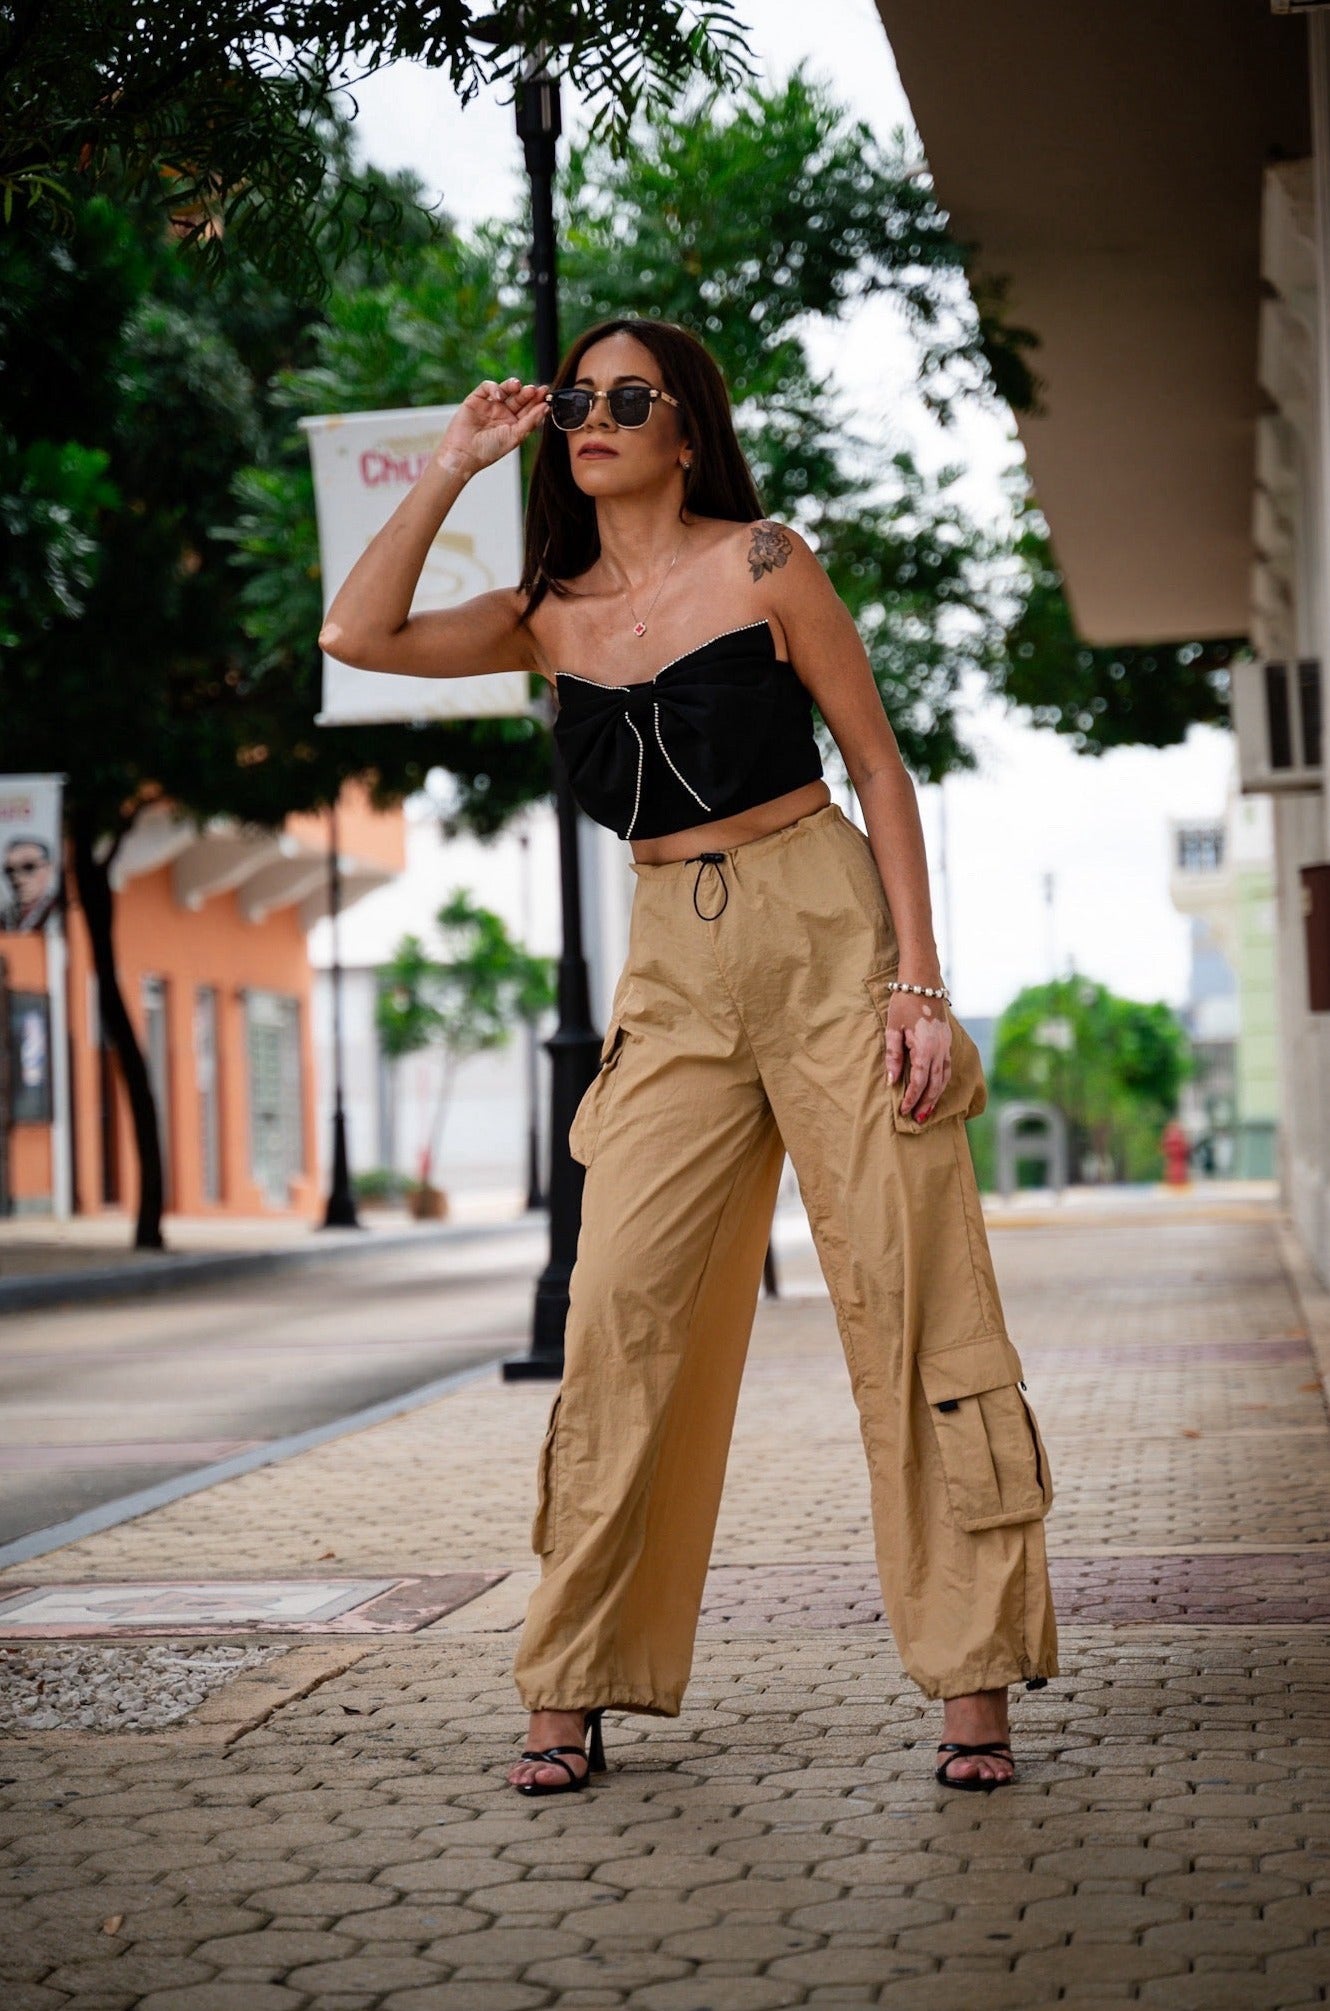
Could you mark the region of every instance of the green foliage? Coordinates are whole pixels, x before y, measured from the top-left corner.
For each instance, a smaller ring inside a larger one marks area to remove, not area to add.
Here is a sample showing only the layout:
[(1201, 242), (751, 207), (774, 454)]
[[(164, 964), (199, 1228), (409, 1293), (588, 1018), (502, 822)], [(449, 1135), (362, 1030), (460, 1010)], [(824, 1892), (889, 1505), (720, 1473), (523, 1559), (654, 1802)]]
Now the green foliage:
[[(594, 146), (573, 149), (561, 187), (561, 289), (573, 327), (620, 312), (650, 312), (692, 328), (718, 358), (730, 389), (739, 433), (768, 513), (803, 530), (854, 616), (906, 764), (923, 781), (974, 765), (960, 728), (958, 699), (966, 677), (991, 678), (1001, 658), (1002, 628), (996, 576), (1007, 547), (975, 524), (952, 494), (959, 467), (925, 478), (908, 450), (891, 453), (853, 430), (829, 382), (815, 372), (805, 345), (809, 316), (838, 321), (855, 302), (883, 293), (894, 303), (916, 344), (918, 395), (944, 425), (963, 402), (995, 403), (999, 383), (1019, 406), (1035, 395), (1022, 355), (1034, 338), (976, 310), (965, 283), (968, 252), (949, 235), (924, 162), (899, 129), (885, 146), (800, 64), (780, 85), (748, 87), (736, 100), (699, 95), (687, 119), (653, 123), (621, 160)], [(838, 766), (835, 742), (819, 722), (824, 759)], [(509, 266), (515, 268), (524, 241), (520, 229), (510, 237)]]
[(1008, 628), (993, 684), (1002, 697), (1031, 709), (1033, 723), (1069, 737), (1078, 754), (1099, 755), (1120, 745), (1170, 746), (1183, 741), (1192, 723), (1228, 724), (1229, 667), (1247, 651), (1244, 637), (1121, 646), (1088, 646), (1078, 635), (1045, 527), (1031, 505), (1015, 548), (1020, 568), (1021, 609)]
[[(812, 376), (797, 324), (806, 313), (839, 317), (852, 302), (888, 293), (919, 344), (918, 394), (944, 424), (961, 398), (1002, 396), (1019, 409), (1033, 398), (1033, 382), (1019, 362), (1035, 338), (977, 309), (964, 282), (969, 252), (949, 234), (924, 160), (899, 127), (885, 146), (864, 121), (850, 118), (829, 89), (800, 63), (779, 86), (748, 85), (738, 94), (694, 93), (685, 116), (641, 123), (632, 150), (619, 156), (593, 143), (572, 148), (558, 188), (561, 296), (570, 327), (626, 310), (653, 313), (689, 326), (720, 355), (737, 405), (753, 402), (750, 430), (762, 441), (765, 406), (776, 405), (766, 454), (754, 448), (755, 467), (780, 466), (791, 420), (805, 422), (795, 437), (806, 446), (807, 425), (821, 406), (821, 443), (836, 468), (835, 423), (826, 409), (827, 387)], [(808, 481), (805, 493), (825, 494), (822, 481)]]
[(514, 1019), (534, 1017), (555, 1002), (550, 959), (532, 956), (511, 939), (500, 916), (474, 903), (464, 889), (456, 889), (437, 914), (437, 925), (449, 955), (434, 958), (419, 938), (408, 933), (379, 975), (376, 1017), (383, 1052), (391, 1060), (434, 1046), (456, 1061), (508, 1042)]
[(405, 1204), (412, 1184), (408, 1177), (393, 1168), (370, 1168), (352, 1175), (352, 1186), (356, 1201), (365, 1206), (389, 1206)]
[(78, 208), (70, 240), (55, 242), (18, 223), (0, 238), (0, 311), (6, 355), (3, 419), (7, 458), (46, 468), (52, 500), (57, 470), (97, 465), (103, 478), (84, 514), (80, 591), (57, 611), (9, 623), (5, 665), (6, 759), (16, 767), (67, 771), (72, 799), (109, 836), (122, 829), (127, 807), (153, 789), (178, 787), (189, 804), (188, 774), (215, 800), (214, 765), (227, 754), (215, 729), (219, 695), (237, 693), (242, 682), (218, 567), (207, 565), (208, 522), (227, 505), (231, 476), (260, 441), (257, 387), (224, 329), (206, 307), (191, 317), (169, 298), (181, 253), (144, 226), (140, 213), (97, 196)]
[[(995, 583), (1004, 548), (999, 537), (980, 530), (949, 492), (962, 470), (950, 466), (927, 478), (904, 449), (887, 463), (895, 492), (885, 504), (843, 496), (807, 524), (833, 585), (853, 614), (904, 761), (919, 781), (931, 783), (977, 765), (963, 734), (959, 703), (967, 678), (990, 679), (1001, 648), (1000, 610)], [(840, 759), (824, 725), (818, 730), (826, 760)]]
[[(314, 359), (313, 308), (259, 279), (245, 287), (229, 272), (209, 287), (193, 254), (162, 235), (150, 202), (97, 196), (77, 206), (69, 238), (55, 239), (22, 219), (0, 237), (0, 339), (7, 360), (0, 417), (0, 512), (11, 554), (0, 596), (6, 759), (13, 768), (67, 772), (71, 804), (113, 843), (142, 804), (164, 793), (187, 810), (274, 826), (293, 811), (325, 807), (348, 777), (368, 778), (380, 806), (421, 787), (431, 769), (457, 767), (463, 803), (456, 816), (485, 838), (549, 786), (547, 731), (533, 718), (450, 722), (438, 726), (319, 731), (321, 591), (309, 464), (275, 380)], [(384, 270), (358, 256), (353, 284), (382, 287)], [(419, 236), (402, 247), (403, 262), (422, 251)], [(235, 563), (237, 544), (252, 560), (243, 572)]]
[[(803, 528), (857, 621), (905, 760), (923, 781), (974, 764), (961, 732), (958, 699), (967, 676), (992, 677), (1001, 658), (1002, 618), (996, 583), (1004, 546), (968, 517), (952, 493), (959, 469), (926, 478), (907, 451), (887, 455), (847, 427), (829, 385), (815, 375), (804, 348), (808, 316), (837, 317), (866, 292), (889, 291), (920, 340), (925, 391), (942, 417), (962, 398), (991, 398), (998, 364), (1011, 380), (1022, 342), (977, 319), (966, 302), (961, 255), (948, 237), (922, 165), (898, 136), (886, 150), (799, 69), (781, 87), (749, 90), (737, 106), (706, 97), (684, 119), (642, 124), (630, 155), (596, 144), (573, 150), (559, 187), (561, 315), (566, 328), (615, 312), (658, 311), (695, 329), (722, 364), (768, 512)], [(481, 376), (535, 375), (525, 274), (527, 221), (516, 217), (411, 247), (393, 276), (336, 291), (311, 339), (312, 360), (278, 376), (273, 404), (296, 416), (460, 400)], [(317, 623), (316, 548), (307, 449), (297, 434), (237, 483), (237, 562), (245, 572), (241, 610), (258, 675), (299, 676)], [(446, 752), (459, 796), (454, 828), (494, 829), (534, 781), (532, 722), (501, 720), (472, 728), (475, 780), (460, 749)], [(820, 723), (824, 759), (839, 763), (833, 740)]]
[(0, 526), (5, 542), (5, 568), (0, 580), (0, 650), (16, 645), (24, 635), (39, 632), (55, 620), (80, 618), (98, 573), (100, 554), (96, 533), (98, 512), (115, 504), (116, 490), (106, 478), (109, 455), (71, 442), (37, 441), (22, 445), (0, 431)]
[(511, 938), (501, 918), (458, 888), (435, 917), (448, 955), (436, 959), (416, 935), (404, 936), (388, 965), (380, 970), (375, 1014), (382, 1052), (392, 1061), (434, 1047), (443, 1057), (439, 1091), (420, 1170), (421, 1182), (427, 1184), (439, 1145), (456, 1068), (471, 1055), (507, 1044), (515, 1020), (533, 1019), (555, 1002), (551, 959), (532, 956)]
[[(59, 231), (71, 231), (86, 193), (109, 186), (150, 199), (160, 224), (172, 218), (215, 277), (237, 256), (315, 298), (323, 294), (336, 265), (359, 248), (375, 253), (411, 224), (400, 194), (380, 177), (351, 174), (342, 162), (328, 187), (328, 108), (349, 70), (365, 75), (399, 58), (440, 68), (464, 104), (484, 85), (513, 80), (522, 67), (521, 24), (532, 13), (526, 0), (494, 0), (497, 39), (486, 47), (470, 6), (403, 7), (391, 0), (173, 0), (170, 6), (143, 5), (139, 0), (25, 0), (0, 12), (0, 214)], [(744, 73), (745, 46), (728, 0), (541, 0), (532, 31), (559, 51), (559, 66), (592, 114), (594, 130), (621, 146), (636, 108), (648, 98), (667, 104), (693, 75), (728, 85)]]
[(994, 1101), (1013, 1098), (1052, 1102), (1069, 1121), (1074, 1161), (1092, 1152), (1101, 1177), (1135, 1180), (1159, 1177), (1163, 1165), (1158, 1142), (1164, 1123), (1176, 1112), (1180, 1087), (1194, 1069), (1185, 1031), (1167, 1003), (1124, 999), (1098, 983), (1074, 972), (1065, 979), (1023, 990), (1004, 1011), (997, 1025), (989, 1086)]

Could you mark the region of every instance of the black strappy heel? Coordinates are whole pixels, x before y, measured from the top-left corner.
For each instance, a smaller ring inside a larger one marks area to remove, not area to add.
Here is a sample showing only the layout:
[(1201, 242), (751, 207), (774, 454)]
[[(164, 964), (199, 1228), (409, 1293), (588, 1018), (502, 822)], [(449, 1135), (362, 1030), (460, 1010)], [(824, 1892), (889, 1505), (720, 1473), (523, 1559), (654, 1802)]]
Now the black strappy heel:
[[(582, 1745), (559, 1746), (539, 1751), (526, 1750), (521, 1754), (521, 1758), (543, 1763), (548, 1762), (563, 1768), (569, 1777), (568, 1782), (547, 1784), (532, 1781), (513, 1784), (517, 1792), (529, 1796), (540, 1796), (580, 1791), (586, 1786), (591, 1773), (607, 1771), (602, 1738), (601, 1723), (604, 1706), (585, 1711), (585, 1724), (590, 1733), (589, 1753)], [(564, 1754), (576, 1754), (588, 1761), (586, 1771), (578, 1774), (567, 1764)]]
[[(1006, 1740), (978, 1744), (967, 1744), (956, 1742), (940, 1742), (937, 1751), (949, 1755), (935, 1770), (935, 1779), (941, 1784), (955, 1790), (990, 1792), (997, 1787), (1013, 1784), (1015, 1761), (1010, 1745)], [(1005, 1778), (988, 1777), (980, 1775), (963, 1778), (952, 1778), (947, 1771), (955, 1756), (991, 1756), (1004, 1757), (1012, 1763), (1013, 1774)]]

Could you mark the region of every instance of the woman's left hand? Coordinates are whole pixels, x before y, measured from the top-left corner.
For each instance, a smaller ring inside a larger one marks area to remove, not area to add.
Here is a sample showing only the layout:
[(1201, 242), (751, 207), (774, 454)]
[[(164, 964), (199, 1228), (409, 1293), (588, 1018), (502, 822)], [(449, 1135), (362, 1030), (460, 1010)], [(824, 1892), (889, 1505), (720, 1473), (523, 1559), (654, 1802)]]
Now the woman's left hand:
[(951, 1026), (943, 1002), (913, 993), (894, 992), (887, 1013), (886, 1046), (887, 1081), (894, 1083), (902, 1073), (907, 1053), (910, 1071), (901, 1096), (901, 1114), (925, 1121), (931, 1113), (951, 1077)]

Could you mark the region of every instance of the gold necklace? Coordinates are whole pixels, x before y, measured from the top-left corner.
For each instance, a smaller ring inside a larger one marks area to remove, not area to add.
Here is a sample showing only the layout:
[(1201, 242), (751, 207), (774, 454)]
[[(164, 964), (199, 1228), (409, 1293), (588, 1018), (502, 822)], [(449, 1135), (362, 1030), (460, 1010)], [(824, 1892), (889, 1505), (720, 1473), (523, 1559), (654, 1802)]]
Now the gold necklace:
[[(647, 615), (649, 616), (678, 557), (688, 526), (685, 525), (670, 563), (647, 609)], [(625, 584), (623, 589), (634, 617), (633, 633), (639, 637), (646, 633), (647, 622), (645, 618), (638, 617)]]

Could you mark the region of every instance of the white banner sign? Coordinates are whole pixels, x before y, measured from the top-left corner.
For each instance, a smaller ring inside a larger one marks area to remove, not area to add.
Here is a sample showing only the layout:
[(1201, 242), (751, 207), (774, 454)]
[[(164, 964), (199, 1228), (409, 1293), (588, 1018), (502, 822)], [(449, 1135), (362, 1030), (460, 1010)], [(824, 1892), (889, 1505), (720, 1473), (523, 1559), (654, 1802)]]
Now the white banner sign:
[[(458, 407), (451, 405), (301, 419), (310, 450), (315, 486), (325, 612), (351, 567), (418, 478)], [(517, 584), (522, 565), (522, 524), (519, 467), (516, 453), (505, 456), (468, 482), (426, 555), (412, 611), (452, 608), (482, 592)], [(527, 672), (518, 670), (458, 678), (422, 678), (360, 670), (324, 655), (322, 724), (453, 719), (503, 715), (543, 716), (529, 695)]]
[(40, 774), (0, 776), (0, 932), (38, 932), (57, 913), (61, 878), (61, 776)]

